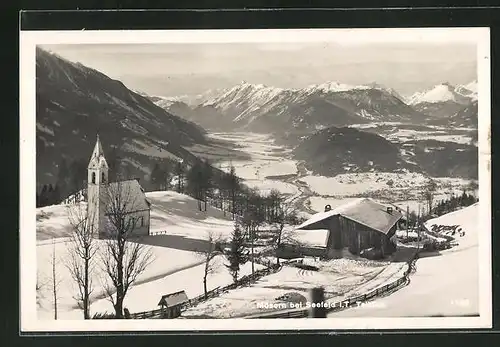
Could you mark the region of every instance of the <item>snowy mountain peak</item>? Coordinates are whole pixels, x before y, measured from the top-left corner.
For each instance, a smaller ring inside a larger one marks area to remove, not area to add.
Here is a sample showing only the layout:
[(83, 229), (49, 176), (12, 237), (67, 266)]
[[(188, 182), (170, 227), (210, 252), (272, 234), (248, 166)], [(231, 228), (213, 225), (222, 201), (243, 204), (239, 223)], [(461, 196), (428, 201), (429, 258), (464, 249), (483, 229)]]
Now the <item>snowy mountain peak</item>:
[(474, 93), (477, 93), (478, 89), (478, 84), (477, 80), (475, 80), (463, 86), (467, 89)]
[(217, 104), (220, 106), (225, 105), (225, 107), (229, 107), (232, 105), (236, 105), (242, 102), (246, 102), (250, 104), (262, 105), (270, 99), (282, 92), (285, 89), (274, 87), (269, 87), (262, 84), (254, 84), (243, 82), (229, 89), (225, 90), (225, 92), (214, 98), (213, 98), (206, 101), (201, 105), (206, 106)]
[(325, 93), (332, 92), (340, 92), (347, 91), (355, 89), (368, 89), (371, 87), (367, 86), (357, 86), (340, 83), (333, 81), (332, 81), (324, 83), (311, 85), (305, 88), (306, 91), (310, 93), (317, 92), (317, 91)]
[(415, 105), (421, 103), (435, 103), (451, 101), (461, 104), (467, 104), (471, 101), (469, 97), (461, 93), (457, 92), (457, 87), (455, 87), (449, 83), (445, 82), (437, 85), (426, 91), (416, 93), (408, 99), (411, 105)]

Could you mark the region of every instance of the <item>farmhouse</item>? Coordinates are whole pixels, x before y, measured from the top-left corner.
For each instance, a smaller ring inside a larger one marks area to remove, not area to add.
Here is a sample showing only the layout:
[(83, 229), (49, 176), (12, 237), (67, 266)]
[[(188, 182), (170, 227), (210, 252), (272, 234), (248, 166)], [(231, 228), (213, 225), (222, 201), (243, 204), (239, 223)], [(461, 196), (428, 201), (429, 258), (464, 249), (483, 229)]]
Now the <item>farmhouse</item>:
[[(323, 256), (329, 258), (335, 257), (342, 254), (342, 250), (347, 249), (351, 254), (360, 255), (363, 250), (369, 250), (376, 251), (383, 257), (395, 252), (395, 246), (391, 240), (396, 231), (398, 222), (404, 216), (392, 206), (388, 207), (367, 198), (361, 198), (331, 210), (327, 204), (324, 212), (318, 213), (296, 228), (297, 234), (303, 239), (307, 239), (307, 232), (318, 235), (316, 239), (324, 237)], [(320, 247), (318, 243), (315, 247), (301, 246), (306, 253), (313, 251), (315, 257)]]
[[(137, 236), (144, 235), (149, 235), (150, 227), (150, 204), (145, 195), (144, 191), (136, 179), (113, 182), (108, 182), (108, 174), (109, 168), (105, 158), (101, 143), (98, 136), (88, 167), (88, 186), (87, 190), (88, 200), (88, 211), (87, 216), (89, 225), (92, 225), (94, 232), (98, 233), (100, 238), (105, 238), (116, 229), (117, 224), (115, 218), (120, 218), (122, 224), (127, 231), (133, 235)], [(110, 222), (114, 219), (114, 223)]]

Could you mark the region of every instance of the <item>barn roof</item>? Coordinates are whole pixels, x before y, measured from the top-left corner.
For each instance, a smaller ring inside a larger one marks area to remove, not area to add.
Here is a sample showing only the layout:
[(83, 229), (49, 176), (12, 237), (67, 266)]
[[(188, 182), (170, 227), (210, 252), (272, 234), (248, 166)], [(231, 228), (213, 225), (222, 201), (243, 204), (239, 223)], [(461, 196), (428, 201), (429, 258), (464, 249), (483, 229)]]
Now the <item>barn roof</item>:
[(286, 243), (297, 244), (297, 245), (309, 247), (326, 247), (328, 236), (329, 230), (325, 229), (312, 230), (294, 229), (291, 235), (289, 242), (283, 242)]
[(135, 178), (131, 180), (128, 180), (116, 182), (112, 182), (107, 185), (107, 189), (101, 191), (105, 200), (106, 197), (113, 196), (120, 193), (122, 201), (126, 204), (126, 211), (128, 212), (141, 211), (150, 209), (150, 203), (147, 199), (143, 189)]
[(339, 215), (358, 223), (385, 234), (387, 234), (397, 221), (402, 218), (402, 214), (394, 208), (391, 213), (387, 212), (387, 206), (379, 203), (367, 198), (360, 198), (326, 212), (322, 212), (315, 214), (308, 220), (296, 228), (299, 229), (305, 230), (316, 229), (323, 229), (328, 228), (328, 220), (334, 216)]
[(167, 294), (162, 296), (161, 300), (159, 301), (158, 306), (162, 305), (167, 307), (171, 307), (179, 305), (184, 303), (188, 301), (189, 300), (185, 292), (186, 291), (178, 291), (178, 292)]

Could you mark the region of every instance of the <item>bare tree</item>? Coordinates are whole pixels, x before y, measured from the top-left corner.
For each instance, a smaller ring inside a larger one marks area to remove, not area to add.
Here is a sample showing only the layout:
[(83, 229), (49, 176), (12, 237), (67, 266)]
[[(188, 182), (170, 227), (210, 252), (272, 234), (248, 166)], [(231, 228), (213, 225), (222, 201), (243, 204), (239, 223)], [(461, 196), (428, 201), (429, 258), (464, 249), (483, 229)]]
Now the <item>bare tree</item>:
[(433, 206), (435, 192), (437, 188), (437, 186), (436, 182), (431, 179), (427, 185), (426, 186), (423, 193), (423, 197), (427, 205), (428, 213), (429, 215), (432, 214), (432, 210)]
[(39, 274), (37, 271), (36, 288), (36, 301), (38, 306), (42, 306), (42, 299), (44, 299), (44, 294), (42, 290), (45, 286), (46, 285), (45, 281), (41, 281), (40, 278)]
[(134, 195), (132, 189), (121, 181), (107, 186), (102, 198), (105, 208), (105, 212), (108, 222), (105, 228), (106, 237), (105, 244), (101, 252), (102, 265), (108, 281), (104, 285), (109, 299), (114, 306), (116, 318), (124, 318), (123, 303), (129, 289), (135, 282), (138, 276), (143, 273), (153, 260), (151, 248), (139, 242), (139, 237), (133, 233), (141, 217), (136, 213), (140, 208), (138, 197)]
[(59, 262), (56, 255), (55, 239), (53, 237), (52, 242), (53, 247), (51, 261), (52, 274), (51, 278), (52, 282), (53, 306), (54, 310), (54, 319), (57, 320), (58, 316), (58, 290), (59, 286), (62, 281), (58, 276), (57, 269), (57, 265)]
[(255, 253), (254, 252), (255, 241), (257, 237), (260, 228), (265, 221), (265, 211), (264, 200), (260, 194), (259, 189), (251, 189), (248, 193), (246, 201), (246, 207), (243, 213), (243, 215), (240, 221), (250, 242), (251, 250), (250, 254), (252, 274), (254, 274)]
[(280, 259), (278, 255), (278, 250), (281, 246), (283, 242), (290, 240), (292, 235), (292, 231), (285, 228), (288, 225), (296, 225), (299, 221), (298, 217), (298, 213), (293, 203), (288, 203), (284, 201), (281, 197), (278, 197), (274, 204), (276, 206), (274, 211), (271, 215), (269, 221), (271, 226), (275, 233), (274, 239), (273, 246), (277, 260), (277, 265), (280, 266)]
[(71, 240), (68, 244), (69, 259), (66, 265), (70, 273), (73, 280), (77, 285), (78, 289), (78, 293), (74, 298), (77, 302), (84, 315), (84, 319), (90, 319), (90, 297), (93, 291), (92, 277), (95, 267), (95, 255), (98, 248), (94, 238), (96, 231), (90, 222), (94, 216), (89, 216), (89, 211), (85, 205), (79, 203), (69, 207), (69, 221), (72, 229)]
[(208, 245), (205, 249), (198, 251), (198, 253), (204, 261), (204, 270), (203, 281), (204, 293), (206, 299), (207, 297), (207, 279), (210, 274), (214, 273), (218, 265), (215, 261), (215, 256), (220, 253), (219, 247), (222, 240), (221, 235), (216, 234), (213, 230), (209, 230), (207, 234), (208, 235), (207, 240)]

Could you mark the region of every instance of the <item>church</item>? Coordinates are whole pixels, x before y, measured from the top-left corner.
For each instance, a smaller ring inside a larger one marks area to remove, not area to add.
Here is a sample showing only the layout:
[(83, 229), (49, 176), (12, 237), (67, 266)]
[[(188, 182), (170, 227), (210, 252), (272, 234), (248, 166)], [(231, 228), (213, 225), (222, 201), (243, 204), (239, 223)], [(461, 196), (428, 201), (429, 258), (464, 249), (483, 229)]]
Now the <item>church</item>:
[[(98, 136), (88, 167), (88, 186), (87, 193), (88, 211), (87, 216), (89, 225), (91, 225), (94, 232), (98, 234), (99, 238), (107, 238), (119, 231), (118, 228), (125, 231), (132, 236), (145, 236), (150, 234), (150, 216), (151, 204), (147, 199), (143, 189), (136, 179), (113, 182), (108, 182), (108, 176), (109, 168)], [(121, 219), (121, 228), (117, 227), (116, 216)]]

